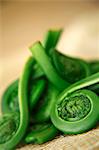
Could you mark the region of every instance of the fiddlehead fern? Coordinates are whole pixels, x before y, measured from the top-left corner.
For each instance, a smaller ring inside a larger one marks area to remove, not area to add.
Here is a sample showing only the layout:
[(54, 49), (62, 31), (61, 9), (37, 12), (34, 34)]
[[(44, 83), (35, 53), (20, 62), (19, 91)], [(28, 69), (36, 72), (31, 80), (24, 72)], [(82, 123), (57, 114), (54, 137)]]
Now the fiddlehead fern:
[[(0, 149), (4, 150), (8, 149), (9, 150), (15, 147), (20, 141), (23, 137), (27, 129), (29, 121), (28, 122), (29, 117), (28, 108), (28, 82), (30, 77), (31, 69), (33, 65), (33, 59), (31, 58), (30, 57), (26, 64), (23, 70), (23, 72), (19, 82), (19, 87), (18, 91), (20, 92), (18, 92), (19, 98), (19, 103), (20, 115), (20, 119), (18, 128), (14, 134), (9, 140), (2, 144), (0, 144)], [(1, 128), (2, 128), (2, 124), (0, 127)], [(3, 123), (4, 125), (4, 122)]]
[(57, 102), (56, 103), (53, 107), (51, 115), (51, 119), (54, 125), (60, 130), (64, 132), (64, 133), (73, 134), (81, 133), (90, 129), (98, 122), (99, 118), (99, 98), (95, 93), (90, 90), (85, 89), (87, 88), (98, 83), (99, 83), (99, 73), (95, 73), (97, 74), (92, 75), (73, 84), (63, 91), (58, 98)]
[[(3, 113), (7, 113), (13, 111), (17, 111), (19, 110), (18, 103), (18, 80), (17, 80), (13, 82), (6, 90), (3, 95), (2, 100), (2, 111)], [(37, 96), (33, 93), (36, 93), (40, 91), (41, 90), (36, 89), (38, 88), (43, 89), (43, 87), (42, 87), (44, 83), (44, 81), (35, 81), (39, 83), (35, 83), (40, 85), (35, 87), (35, 92), (34, 91), (34, 80), (35, 80), (45, 75), (44, 74), (44, 73), (39, 65), (34, 59), (33, 57), (33, 65), (31, 73), (31, 79), (29, 87), (30, 86), (32, 85), (31, 81), (32, 82), (33, 80), (33, 84), (32, 88), (33, 88), (31, 93), (29, 94), (30, 96), (30, 103), (35, 102), (33, 101), (35, 100), (31, 98), (33, 94), (33, 98)], [(62, 29), (58, 29), (60, 30), (49, 30), (46, 34), (45, 38), (44, 39), (44, 45), (46, 53), (49, 54), (51, 48), (55, 48), (62, 32)], [(30, 104), (31, 110), (33, 105), (31, 104)], [(30, 90), (31, 92), (31, 89)], [(31, 101), (32, 99), (32, 102)]]
[[(29, 94), (27, 91), (29, 91), (25, 89), (27, 89), (29, 77), (33, 69), (33, 80), (42, 76), (44, 76), (44, 74), (42, 70), (33, 58), (27, 62), (27, 63), (23, 72), (22, 78), (21, 79), (19, 83), (18, 80), (12, 83), (7, 89), (3, 96), (2, 105), (2, 112), (5, 113), (9, 113), (13, 112), (14, 115), (16, 110), (20, 112), (20, 120), (18, 125), (16, 129), (14, 128), (16, 123), (19, 121), (13, 120), (13, 116), (12, 118), (7, 116), (8, 119), (7, 121), (4, 116), (3, 119), (2, 117), (3, 121), (1, 121), (0, 128), (2, 131), (2, 127), (6, 126), (5, 125), (9, 128), (8, 133), (5, 129), (4, 132), (1, 132), (1, 136), (4, 136), (6, 133), (11, 134), (11, 136), (7, 137), (8, 140), (4, 140), (4, 144), (1, 140), (0, 147), (0, 149), (12, 149), (21, 139), (24, 136), (26, 128), (28, 124), (28, 117), (27, 100), (29, 96), (30, 98), (30, 104), (31, 110), (33, 105), (33, 108), (37, 100), (37, 98), (36, 98), (39, 92), (39, 96), (42, 91), (42, 87), (44, 87), (45, 82), (44, 80), (40, 80), (35, 83), (37, 85), (33, 86), (32, 85), (32, 90)], [(56, 36), (55, 37), (56, 41), (55, 42), (53, 37), (54, 45), (56, 45), (59, 35), (58, 35)], [(23, 111), (22, 105), (24, 105), (25, 110)], [(13, 123), (13, 127), (11, 130), (10, 128)], [(36, 93), (37, 94), (32, 94), (32, 91)], [(25, 104), (24, 100), (25, 101), (26, 99), (26, 104)], [(24, 117), (24, 114), (26, 114), (26, 116)], [(18, 90), (19, 92), (19, 97), (18, 94)], [(32, 66), (33, 64), (33, 68), (32, 70)], [(25, 121), (24, 118), (27, 119)], [(19, 84), (19, 88), (18, 85), (18, 84)], [(8, 121), (9, 120), (10, 118), (10, 121)], [(22, 129), (23, 127), (23, 131)], [(30, 88), (31, 90), (31, 87)], [(13, 134), (13, 137), (12, 135)]]
[[(46, 79), (44, 77), (44, 73), (43, 75), (41, 69), (38, 68), (40, 68), (34, 60), (33, 58), (33, 64), (31, 73), (29, 81), (28, 90), (29, 88), (29, 104), (32, 110), (33, 108), (36, 105), (34, 105), (39, 98), (39, 97), (43, 91), (44, 88), (46, 83)], [(2, 97), (2, 113), (5, 114), (7, 113), (19, 111), (18, 95), (18, 88), (19, 80), (16, 80), (8, 86), (4, 93)]]
[[(57, 134), (58, 130), (54, 126), (54, 125), (60, 130), (68, 134), (72, 133), (74, 134), (81, 133), (88, 130), (94, 126), (99, 118), (99, 112), (98, 108), (99, 104), (99, 97), (93, 92), (97, 92), (99, 88), (99, 73), (98, 73), (88, 78), (84, 77), (89, 76), (90, 72), (89, 69), (89, 65), (85, 61), (78, 59), (74, 59), (63, 55), (55, 51), (54, 50), (61, 34), (62, 30), (49, 30), (43, 47), (41, 43), (39, 42), (36, 43), (30, 48), (35, 58), (29, 58), (25, 66), (21, 77), (19, 81), (17, 80), (9, 86), (4, 94), (2, 102), (2, 111), (4, 115), (0, 120), (0, 150), (8, 150), (12, 149), (24, 138), (27, 143), (31, 143), (31, 142), (40, 144), (52, 139)], [(98, 70), (93, 63), (93, 73), (97, 72)], [(48, 122), (42, 123), (43, 121), (49, 121), (50, 114), (53, 124)], [(60, 91), (65, 90), (63, 89), (67, 88), (58, 98), (57, 95)], [(86, 78), (76, 83), (70, 86), (70, 84), (79, 80), (83, 78)], [(34, 111), (34, 107), (38, 107), (38, 109)], [(31, 117), (33, 116), (34, 122), (32, 122)], [(33, 128), (29, 130), (32, 124)], [(26, 135), (26, 131), (28, 133), (26, 137), (23, 136)], [(46, 83), (46, 82), (48, 82), (48, 88)], [(36, 123), (41, 123), (39, 124), (33, 124)]]
[(25, 142), (28, 143), (34, 143), (41, 144), (48, 141), (53, 139), (58, 133), (59, 131), (56, 129), (52, 123), (43, 123), (41, 124), (34, 124), (31, 130), (30, 129), (30, 133), (28, 133), (25, 139)]
[(54, 65), (61, 77), (70, 83), (73, 83), (78, 81), (90, 75), (90, 68), (88, 63), (83, 60), (75, 58), (74, 58), (64, 55), (57, 51), (53, 49), (52, 50), (51, 55), (52, 61)]
[(20, 81), (17, 80), (15, 81), (11, 84), (10, 85), (5, 91), (2, 97), (2, 102), (1, 100), (2, 104), (2, 113), (4, 114), (9, 113), (15, 111), (13, 112), (19, 111), (18, 96), (18, 82)]
[(4, 144), (12, 138), (13, 138), (13, 137), (17, 130), (19, 125), (19, 115), (15, 113), (15, 114), (4, 115), (1, 119), (0, 117), (0, 144)]
[(56, 71), (53, 66), (48, 55), (46, 54), (45, 50), (40, 42), (37, 42), (31, 46), (30, 49), (34, 57), (38, 63), (41, 67), (49, 81), (54, 85), (57, 89), (62, 90), (68, 86), (69, 85), (70, 85), (69, 83), (61, 78)]
[(65, 98), (58, 106), (58, 108), (57, 106), (59, 116), (64, 120), (69, 121), (74, 121), (79, 120), (83, 118), (88, 114), (91, 109), (91, 103), (87, 96), (79, 92), (74, 95), (76, 96), (70, 96)]

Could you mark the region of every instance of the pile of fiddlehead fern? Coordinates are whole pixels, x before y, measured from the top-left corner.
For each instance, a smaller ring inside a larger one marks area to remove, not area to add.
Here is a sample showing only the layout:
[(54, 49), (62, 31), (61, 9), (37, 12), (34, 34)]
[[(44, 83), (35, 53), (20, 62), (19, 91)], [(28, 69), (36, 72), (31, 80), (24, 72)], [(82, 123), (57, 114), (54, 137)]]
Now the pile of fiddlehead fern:
[(56, 50), (56, 46), (62, 32), (61, 28), (60, 30), (49, 30), (46, 35), (45, 39), (43, 43), (39, 42), (34, 43), (30, 48), (30, 50), (34, 56), (29, 58), (24, 66), (24, 67), (20, 78), (14, 81), (5, 91), (2, 97), (1, 105), (2, 115), (0, 118), (0, 150), (7, 150), (14, 149), (18, 144), (22, 143), (26, 144), (31, 143), (41, 144), (50, 140), (54, 138), (58, 134), (62, 133), (69, 134), (76, 134), (85, 132), (94, 127), (98, 123), (99, 119), (99, 83), (99, 60), (95, 61), (87, 62), (84, 60), (77, 58), (70, 57), (62, 54)]

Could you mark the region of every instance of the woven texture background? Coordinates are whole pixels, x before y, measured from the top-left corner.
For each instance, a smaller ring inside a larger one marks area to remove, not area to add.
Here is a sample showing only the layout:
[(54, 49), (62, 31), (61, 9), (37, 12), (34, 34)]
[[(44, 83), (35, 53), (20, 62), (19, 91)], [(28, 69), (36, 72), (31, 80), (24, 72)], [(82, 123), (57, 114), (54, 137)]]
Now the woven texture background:
[(21, 148), (16, 149), (19, 150), (99, 150), (99, 126), (96, 126), (98, 127), (86, 133), (77, 135), (71, 135), (71, 136), (69, 135), (57, 137), (57, 138), (51, 141), (41, 145), (35, 145), (31, 144), (23, 147)]

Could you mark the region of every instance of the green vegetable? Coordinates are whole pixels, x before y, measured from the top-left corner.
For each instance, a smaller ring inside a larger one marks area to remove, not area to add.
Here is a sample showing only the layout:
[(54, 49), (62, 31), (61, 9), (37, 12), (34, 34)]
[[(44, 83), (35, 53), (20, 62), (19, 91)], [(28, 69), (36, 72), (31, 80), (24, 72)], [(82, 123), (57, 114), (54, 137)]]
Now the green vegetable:
[(40, 99), (36, 105), (36, 106), (34, 110), (34, 114), (35, 114), (33, 117), (33, 122), (38, 123), (45, 122), (43, 121), (48, 121), (50, 119), (50, 115), (53, 105), (57, 99), (56, 98), (59, 92), (60, 91), (56, 90), (56, 88), (50, 83), (48, 83), (48, 85), (45, 90), (43, 94), (40, 98)]
[(31, 73), (30, 77), (31, 75), (31, 80), (34, 80), (44, 76), (44, 72), (43, 71), (39, 65), (34, 59), (33, 57), (33, 65)]
[(3, 114), (10, 113), (14, 111), (14, 112), (18, 112), (19, 111), (18, 96), (18, 84), (19, 80), (15, 80), (13, 83), (8, 86), (4, 93), (2, 97), (2, 102), (1, 100), (2, 104), (2, 108), (1, 106), (2, 109), (2, 112)]
[[(33, 87), (29, 91), (31, 91), (29, 94), (30, 95), (29, 100), (30, 100), (30, 107), (31, 107), (31, 109), (33, 109), (32, 107), (36, 106), (34, 104), (36, 100), (36, 99), (39, 99), (40, 93), (39, 92), (41, 92), (42, 93), (43, 87), (45, 83), (44, 82), (45, 82), (45, 79), (39, 79), (39, 80), (36, 80), (37, 79), (41, 77), (44, 76), (44, 74), (40, 66), (39, 66), (39, 64), (37, 64), (37, 62), (35, 60), (33, 60), (33, 67), (32, 67), (32, 71), (31, 71), (31, 81), (30, 81), (30, 85), (29, 86)], [(19, 106), (18, 106), (18, 80), (15, 81), (13, 83), (10, 84), (10, 86), (6, 90), (4, 93), (2, 97), (2, 111), (4, 115), (4, 113), (8, 113), (12, 111), (19, 111)], [(60, 37), (62, 31), (62, 29), (59, 29), (59, 30), (49, 30), (46, 35), (44, 40), (45, 49), (47, 53), (51, 48), (55, 48), (56, 45)], [(35, 84), (36, 83), (37, 86), (34, 86)], [(36, 80), (34, 84), (34, 80)], [(33, 84), (33, 86), (31, 86)], [(34, 98), (32, 98), (33, 96)], [(39, 93), (39, 95), (38, 94)], [(33, 82), (33, 83), (32, 83)], [(32, 90), (32, 91), (31, 91)], [(32, 93), (33, 93), (33, 94)], [(38, 96), (37, 95), (38, 95)], [(35, 99), (35, 100), (34, 100)], [(33, 104), (32, 104), (33, 103)]]
[[(32, 110), (36, 103), (39, 99), (39, 98), (45, 87), (46, 83), (46, 78), (45, 80), (44, 75), (38, 74), (37, 71), (39, 69), (35, 68), (34, 61), (33, 59), (34, 73), (35, 78), (34, 76), (33, 78), (33, 71), (30, 72), (32, 72), (30, 76), (28, 88), (29, 88), (29, 101), (30, 109)], [(18, 96), (18, 86), (19, 80), (17, 80), (15, 81), (9, 85), (9, 86), (5, 91), (2, 97), (2, 113), (4, 114), (12, 112), (19, 111)]]
[(94, 60), (89, 62), (90, 66), (91, 73), (93, 74), (99, 72), (99, 60)]
[[(15, 148), (19, 142), (23, 142), (30, 143), (41, 144), (50, 140), (54, 138), (59, 132), (59, 130), (67, 134), (75, 134), (82, 133), (94, 127), (99, 120), (99, 109), (98, 111), (99, 103), (99, 98), (96, 94), (99, 94), (99, 66), (99, 62), (97, 61), (90, 62), (89, 64), (81, 59), (65, 56), (57, 51), (55, 49), (61, 35), (62, 31), (61, 29), (57, 30), (48, 30), (43, 46), (40, 42), (37, 42), (29, 48), (34, 56), (29, 58), (24, 67), (21, 77), (17, 80), (10, 84), (3, 94), (2, 101), (2, 111), (3, 115), (0, 118), (0, 150), (10, 150)], [(62, 92), (60, 96), (58, 92)], [(90, 74), (94, 74), (94, 75), (89, 76)]]
[(45, 49), (46, 54), (49, 55), (50, 55), (50, 50), (53, 48), (55, 48), (59, 40), (62, 33), (62, 29), (56, 29), (54, 30), (52, 29), (48, 31), (45, 36), (43, 44)]
[[(18, 91), (19, 101), (20, 117), (20, 119), (15, 121), (15, 125), (16, 124), (17, 124), (16, 122), (19, 121), (19, 125), (17, 129), (17, 130), (12, 131), (12, 128), (10, 128), (10, 126), (6, 126), (9, 127), (9, 132), (7, 133), (6, 137), (8, 136), (9, 136), (10, 131), (11, 129), (11, 133), (15, 133), (10, 137), (12, 138), (8, 138), (6, 139), (5, 137), (5, 139), (1, 145), (0, 143), (0, 149), (5, 150), (9, 150), (15, 147), (20, 141), (24, 136), (28, 126), (29, 120), (28, 104), (28, 81), (30, 77), (31, 69), (33, 65), (33, 58), (32, 60), (31, 56), (25, 65), (25, 67), (24, 67), (22, 75), (19, 81), (19, 87)], [(5, 131), (2, 127), (2, 126), (8, 122), (8, 120), (4, 120), (2, 125), (2, 123), (0, 123), (0, 129), (2, 129), (4, 131), (1, 136), (3, 136), (4, 137), (6, 132)], [(14, 121), (14, 116), (13, 119)], [(0, 139), (0, 141), (1, 140), (3, 139)], [(1, 141), (0, 142), (1, 143)]]
[(54, 126), (52, 123), (45, 123), (41, 124), (34, 124), (31, 130), (30, 129), (30, 133), (28, 133), (25, 139), (25, 142), (28, 143), (32, 143), (41, 144), (53, 139), (58, 133), (58, 131)]
[(95, 93), (90, 90), (85, 89), (88, 87), (96, 84), (99, 83), (99, 72), (97, 73), (79, 81), (73, 84), (64, 90), (60, 95), (57, 100), (57, 101), (53, 107), (51, 115), (51, 118), (52, 122), (55, 126), (57, 128), (63, 132), (69, 134), (75, 134), (82, 133), (90, 129), (95, 126), (99, 119), (99, 98)]
[(36, 104), (39, 100), (40, 97), (44, 91), (44, 90), (46, 86), (46, 79), (44, 77), (40, 77), (42, 78), (39, 78), (35, 80), (30, 80), (29, 85), (29, 93), (28, 91), (29, 99), (29, 105), (31, 112), (33, 110)]
[(62, 78), (70, 83), (73, 83), (78, 81), (90, 75), (90, 68), (88, 63), (83, 60), (75, 58), (74, 58), (64, 55), (57, 51), (53, 49), (51, 53), (52, 61), (59, 74)]
[[(9, 141), (13, 137), (17, 130), (19, 126), (19, 117), (18, 113), (11, 113), (13, 114), (9, 113), (11, 114), (6, 114), (2, 117), (0, 119), (0, 145), (1, 145)], [(3, 147), (3, 146), (0, 146), (0, 149), (4, 150), (8, 149)]]
[(47, 54), (46, 54), (44, 49), (40, 42), (37, 42), (31, 46), (30, 49), (34, 57), (38, 63), (41, 67), (49, 81), (54, 85), (57, 89), (62, 90), (67, 87), (68, 87), (69, 83), (61, 78), (56, 71), (53, 66), (48, 55), (47, 57)]
[[(28, 123), (27, 118), (28, 120), (28, 113), (26, 113), (26, 118), (25, 116), (26, 121), (24, 121), (24, 119), (25, 118), (20, 118), (20, 121), (21, 124), (18, 124), (19, 120), (19, 119), (15, 120), (14, 121), (14, 114), (19, 114), (19, 107), (21, 108), (20, 111), (20, 116), (22, 115), (22, 117), (24, 116), (24, 112), (21, 113), (22, 109), (23, 106), (20, 106), (20, 100), (18, 97), (18, 84), (21, 86), (25, 84), (25, 87), (28, 81), (30, 75), (31, 77), (30, 85), (28, 85), (29, 87), (29, 91), (27, 90), (24, 95), (24, 91), (26, 89), (22, 86), (23, 92), (21, 89), (21, 93), (22, 93), (20, 97), (21, 99), (21, 103), (26, 104), (22, 102), (22, 99), (26, 100), (27, 103), (27, 99), (30, 99), (29, 103), (31, 111), (35, 106), (36, 102), (38, 101), (41, 94), (42, 93), (45, 86), (45, 79), (41, 79), (37, 80), (35, 79), (38, 78), (42, 76), (44, 76), (44, 74), (42, 70), (39, 66), (34, 59), (31, 59), (30, 62), (32, 61), (32, 63), (31, 68), (27, 68), (31, 70), (30, 71), (26, 71), (23, 73), (27, 75), (22, 75), (25, 76), (22, 80), (22, 84), (19, 84), (19, 81), (17, 80), (12, 83), (6, 90), (3, 96), (2, 101), (2, 111), (4, 114), (9, 113), (3, 117), (2, 116), (3, 123), (1, 120), (2, 124), (2, 127), (0, 123), (1, 128), (0, 128), (3, 132), (1, 132), (1, 137), (3, 136), (7, 139), (4, 139), (4, 140), (0, 146), (3, 149), (5, 149), (6, 145), (7, 145), (10, 143), (12, 144), (8, 147), (6, 148), (10, 149), (10, 147), (14, 147), (25, 133), (24, 134), (21, 130), (22, 125), (23, 125), (23, 131), (25, 131)], [(53, 37), (52, 45), (53, 47), (53, 44), (56, 45), (59, 35), (56, 35), (55, 37), (57, 40), (55, 41)], [(17, 138), (19, 135), (21, 131), (22, 133), (22, 134), (19, 139)], [(19, 129), (17, 125), (17, 127), (15, 131), (16, 123), (19, 125)], [(25, 81), (24, 78), (27, 77), (28, 77), (28, 80)], [(7, 130), (2, 130), (5, 127), (5, 125)], [(8, 135), (8, 138), (7, 135), (5, 137), (5, 133), (9, 134)], [(23, 124), (21, 123), (26, 122), (26, 123), (24, 126)], [(26, 74), (29, 72), (29, 76)], [(18, 113), (14, 113), (17, 111), (18, 111)], [(19, 99), (19, 103), (18, 105), (18, 101)], [(24, 110), (27, 111), (27, 110), (28, 109)], [(16, 116), (18, 116), (19, 115), (15, 115)], [(14, 143), (11, 142), (14, 141)], [(5, 145), (3, 144), (4, 142), (5, 144)], [(46, 45), (47, 46), (48, 42)], [(33, 64), (33, 69), (32, 67)], [(33, 83), (34, 85), (31, 84)], [(9, 119), (4, 119), (7, 118)], [(11, 128), (12, 126), (12, 129), (10, 129)], [(54, 40), (54, 44), (53, 42)], [(33, 77), (32, 75), (33, 73)], [(6, 142), (7, 140), (7, 144)], [(34, 82), (31, 82), (32, 81)], [(22, 122), (21, 120), (22, 119)], [(9, 127), (9, 130), (8, 129)], [(9, 135), (10, 134), (12, 135)], [(3, 138), (2, 139), (3, 141)]]

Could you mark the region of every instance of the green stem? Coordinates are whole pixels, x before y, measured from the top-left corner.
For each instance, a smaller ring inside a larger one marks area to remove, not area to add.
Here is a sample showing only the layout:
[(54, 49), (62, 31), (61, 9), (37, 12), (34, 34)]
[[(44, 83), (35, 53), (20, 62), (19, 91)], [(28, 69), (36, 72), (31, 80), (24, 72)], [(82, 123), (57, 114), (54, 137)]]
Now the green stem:
[(43, 44), (45, 49), (46, 54), (50, 55), (50, 50), (53, 48), (55, 48), (59, 40), (62, 33), (62, 29), (51, 29), (50, 31), (49, 29), (45, 36)]
[[(69, 93), (71, 93), (77, 90), (89, 87), (98, 83), (99, 83), (99, 72), (95, 74), (94, 74), (79, 81), (75, 83), (70, 86), (65, 90), (62, 92), (62, 99), (64, 97)], [(68, 93), (67, 94), (67, 92), (68, 92)]]
[(0, 149), (5, 150), (9, 149), (7, 150), (9, 150), (14, 148), (20, 141), (23, 137), (27, 129), (29, 120), (28, 104), (28, 82), (30, 77), (31, 69), (33, 65), (33, 59), (31, 58), (29, 58), (23, 70), (21, 77), (19, 81), (19, 88), (18, 92), (19, 96), (19, 100), (20, 116), (20, 121), (19, 126), (16, 132), (12, 137), (11, 139), (6, 142), (2, 144), (0, 144)]
[(43, 94), (40, 98), (37, 104), (36, 105), (35, 110), (34, 108), (34, 113), (33, 122), (37, 123), (41, 123), (49, 120), (50, 118), (50, 114), (54, 103), (55, 103), (57, 95), (58, 95), (59, 91), (50, 83), (48, 83), (48, 85), (43, 93)]
[[(40, 96), (43, 91), (44, 87), (45, 87), (46, 81), (44, 77), (44, 72), (43, 74), (39, 66), (33, 58), (33, 66), (30, 68), (32, 69), (31, 72), (29, 86), (27, 87), (31, 88), (30, 87), (32, 88), (28, 90), (32, 92), (29, 92), (29, 101), (31, 109), (33, 109), (32, 106), (33, 108), (35, 103), (36, 103)], [(19, 80), (20, 79), (16, 80), (8, 86), (4, 93), (2, 97), (2, 112), (3, 114), (15, 112), (17, 111), (17, 112), (19, 111), (18, 96), (18, 88)]]
[[(36, 79), (40, 78), (39, 78), (44, 76), (44, 73), (41, 68), (37, 63), (35, 60), (33, 60), (34, 61), (33, 67), (32, 67), (33, 68), (31, 73), (31, 79), (35, 80)], [(34, 58), (33, 58), (34, 59)]]
[(44, 124), (39, 124), (33, 125), (33, 129), (29, 132), (31, 133), (28, 133), (25, 139), (26, 144), (27, 143), (30, 143), (41, 144), (53, 139), (58, 133), (59, 131), (56, 129), (52, 123), (42, 123)]
[(29, 96), (29, 102), (30, 110), (32, 111), (37, 103), (41, 96), (44, 91), (46, 83), (46, 80), (44, 78), (40, 78), (36, 80), (33, 80), (32, 85), (30, 89)]
[(55, 85), (57, 89), (58, 88), (60, 90), (62, 90), (68, 86), (70, 84), (64, 80), (59, 76), (51, 63), (50, 59), (49, 58), (45, 52), (43, 47), (40, 42), (37, 42), (31, 46), (30, 49), (34, 57), (38, 63), (41, 67), (47, 77), (49, 81)]

